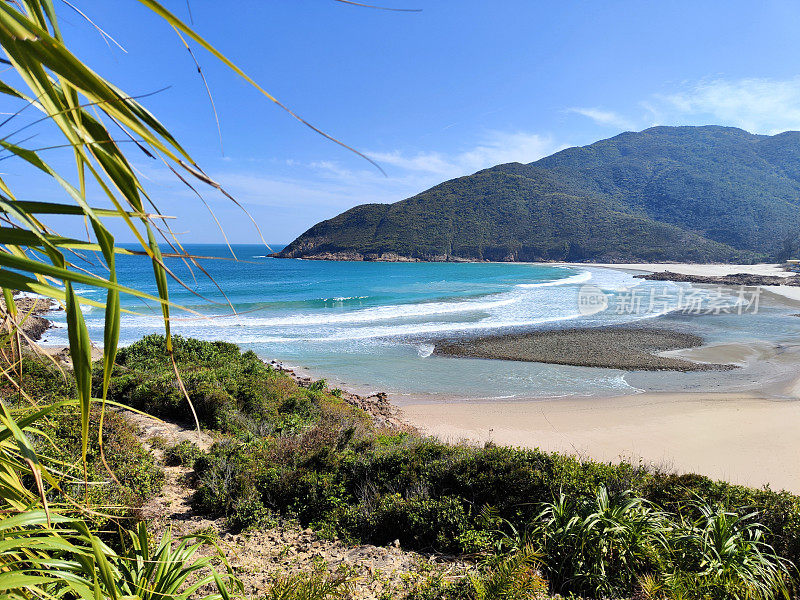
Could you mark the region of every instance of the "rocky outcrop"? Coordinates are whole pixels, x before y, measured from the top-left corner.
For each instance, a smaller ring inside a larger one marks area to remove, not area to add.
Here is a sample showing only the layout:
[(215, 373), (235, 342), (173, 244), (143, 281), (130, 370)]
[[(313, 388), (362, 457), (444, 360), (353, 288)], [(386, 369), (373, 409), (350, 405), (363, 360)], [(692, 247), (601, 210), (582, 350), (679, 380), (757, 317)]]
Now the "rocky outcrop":
[(718, 284), (732, 286), (745, 286), (752, 287), (777, 285), (800, 286), (800, 275), (785, 276), (772, 276), (743, 273), (720, 276), (707, 276), (682, 274), (668, 271), (634, 276), (637, 278), (648, 280), (681, 282), (705, 284)]
[(17, 314), (15, 318), (7, 311), (4, 299), (0, 299), (0, 311), (2, 315), (4, 327), (15, 326), (19, 327), (27, 341), (35, 342), (39, 340), (47, 330), (52, 327), (52, 322), (41, 316), (59, 307), (57, 303), (48, 298), (22, 297), (18, 295), (14, 298)]
[[(370, 416), (377, 427), (413, 432), (414, 428), (403, 420), (401, 410), (390, 402), (385, 392), (380, 392), (367, 396), (363, 396), (346, 391), (340, 391), (339, 397), (350, 405), (362, 410)], [(274, 368), (286, 374), (296, 381), (301, 387), (308, 387), (315, 382), (312, 378), (298, 374), (292, 370), (284, 367), (278, 362), (273, 360), (269, 364)]]

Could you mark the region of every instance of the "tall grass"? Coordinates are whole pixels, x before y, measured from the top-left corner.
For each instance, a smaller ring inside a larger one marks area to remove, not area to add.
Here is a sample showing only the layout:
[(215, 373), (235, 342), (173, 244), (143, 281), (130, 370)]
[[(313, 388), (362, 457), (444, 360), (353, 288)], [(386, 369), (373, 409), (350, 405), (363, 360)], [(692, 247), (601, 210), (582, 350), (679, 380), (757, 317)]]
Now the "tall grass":
[(611, 494), (602, 486), (594, 497), (573, 503), (563, 495), (553, 502), (546, 504), (530, 531), (531, 541), (542, 557), (543, 571), (554, 592), (575, 593), (591, 598), (628, 597), (635, 593), (653, 600), (765, 600), (789, 597), (791, 566), (763, 541), (764, 529), (756, 520), (757, 514), (741, 515), (702, 503), (696, 503), (688, 507), (696, 516), (676, 521), (647, 502), (626, 493)]

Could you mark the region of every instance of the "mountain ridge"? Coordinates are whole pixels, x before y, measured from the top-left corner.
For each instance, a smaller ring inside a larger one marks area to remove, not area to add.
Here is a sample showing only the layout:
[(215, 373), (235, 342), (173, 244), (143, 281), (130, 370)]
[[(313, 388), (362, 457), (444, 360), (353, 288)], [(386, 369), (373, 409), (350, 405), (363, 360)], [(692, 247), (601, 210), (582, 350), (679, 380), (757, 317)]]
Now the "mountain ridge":
[(638, 132), (628, 132), (584, 146), (568, 148), (531, 163), (505, 163), (441, 183), (412, 197), (390, 204), (362, 204), (315, 225), (274, 256), (287, 258), (418, 261), (521, 261), (624, 262), (632, 261), (741, 262), (782, 259), (795, 248), (800, 228), (800, 132), (785, 132), (771, 136), (752, 134), (737, 128), (717, 126), (683, 127), (658, 126)]

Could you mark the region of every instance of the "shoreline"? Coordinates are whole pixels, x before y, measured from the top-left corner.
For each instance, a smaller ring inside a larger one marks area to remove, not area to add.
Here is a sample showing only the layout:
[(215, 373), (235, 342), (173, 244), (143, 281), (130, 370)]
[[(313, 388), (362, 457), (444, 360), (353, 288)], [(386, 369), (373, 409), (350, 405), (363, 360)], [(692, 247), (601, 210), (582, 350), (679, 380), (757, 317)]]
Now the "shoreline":
[[(390, 401), (387, 392), (377, 392), (367, 395), (360, 394), (347, 390), (340, 389), (339, 397), (347, 403), (368, 413), (378, 427), (393, 429), (400, 431), (417, 431), (417, 428), (410, 424), (405, 419), (401, 408)], [(266, 364), (288, 376), (300, 386), (306, 388), (316, 381), (325, 381), (324, 377), (315, 380), (312, 376), (298, 372), (298, 369), (286, 367), (278, 361), (261, 359)]]
[[(800, 459), (800, 443), (788, 425), (800, 418), (800, 376), (776, 386), (754, 380), (748, 390), (736, 392), (647, 392), (628, 395), (475, 401), (447, 400), (403, 403), (403, 412), (407, 419), (425, 433), (447, 441), (491, 442), (496, 444), (556, 451), (610, 462), (633, 461), (681, 473), (699, 473), (713, 478), (755, 487), (765, 486), (800, 494), (800, 475), (794, 467)], [(723, 277), (740, 273), (769, 277), (788, 277), (792, 275), (776, 265), (701, 265), (666, 263), (593, 264), (592, 266), (632, 272), (654, 273), (665, 271), (700, 277)], [(800, 287), (768, 285), (761, 288), (794, 306), (800, 302)], [(586, 267), (587, 263), (557, 263), (573, 267)], [(709, 287), (720, 284), (704, 282)]]
[[(406, 395), (361, 391), (368, 386), (346, 385), (363, 393), (342, 392), (343, 400), (367, 411), (382, 426), (409, 428), (450, 441), (466, 440), (478, 444), (490, 441), (503, 445), (533, 447), (607, 461), (630, 460), (664, 466), (679, 472), (696, 472), (716, 478), (757, 487), (767, 484), (800, 494), (800, 473), (794, 474), (793, 467), (800, 458), (800, 442), (787, 424), (800, 421), (800, 378), (765, 388), (763, 381), (754, 376), (751, 384), (739, 391), (729, 392), (702, 391), (648, 392), (627, 395), (585, 396), (507, 400), (503, 399), (429, 398), (413, 394)], [(673, 263), (650, 264), (546, 263), (577, 267), (601, 267), (625, 271), (654, 272), (658, 269), (699, 275), (718, 276), (749, 271), (770, 276), (785, 272), (777, 265), (677, 265)], [(323, 373), (306, 373), (304, 368), (287, 368), (277, 361), (266, 359), (266, 363), (288, 374), (300, 385), (306, 386)], [(783, 303), (800, 304), (800, 295), (786, 294), (787, 286), (769, 286)], [(710, 349), (704, 346), (694, 350), (706, 352)], [(800, 293), (800, 286), (790, 289)]]
[(24, 295), (17, 293), (14, 298), (17, 312), (17, 317), (13, 320), (6, 311), (5, 298), (0, 298), (0, 308), (6, 316), (4, 322), (5, 328), (18, 327), (24, 338), (24, 343), (35, 342), (39, 341), (49, 329), (53, 327), (52, 321), (47, 317), (48, 313), (59, 309), (58, 303), (51, 299)]

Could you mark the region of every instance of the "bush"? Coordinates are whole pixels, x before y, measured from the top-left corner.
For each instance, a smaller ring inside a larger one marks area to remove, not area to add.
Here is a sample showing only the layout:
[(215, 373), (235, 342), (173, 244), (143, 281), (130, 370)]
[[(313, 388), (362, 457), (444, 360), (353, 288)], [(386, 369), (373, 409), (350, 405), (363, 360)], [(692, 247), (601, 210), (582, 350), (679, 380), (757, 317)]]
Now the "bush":
[[(321, 419), (345, 415), (366, 423), (366, 415), (325, 391), (325, 381), (317, 382), (308, 388), (301, 387), (287, 375), (277, 371), (262, 361), (251, 351), (243, 352), (234, 344), (222, 342), (207, 342), (173, 335), (174, 356), (185, 389), (203, 427), (240, 435), (267, 435), (277, 433), (295, 433), (312, 426)], [(160, 335), (150, 335), (137, 342), (120, 350), (109, 391), (110, 398), (156, 416), (176, 422), (192, 423), (193, 417), (166, 350), (165, 338)], [(95, 369), (95, 387), (98, 394), (103, 380), (99, 364)]]
[(187, 440), (184, 440), (173, 446), (167, 448), (164, 452), (165, 463), (172, 466), (183, 466), (193, 469), (196, 461), (203, 453), (195, 444)]
[[(151, 454), (142, 447), (133, 428), (123, 416), (118, 413), (106, 410), (103, 427), (104, 455), (113, 478), (104, 465), (100, 451), (98, 432), (100, 411), (95, 409), (90, 412), (89, 443), (86, 465), (86, 471), (89, 481), (104, 483), (100, 485), (90, 485), (88, 489), (90, 500), (97, 505), (108, 507), (108, 512), (126, 513), (145, 504), (150, 498), (158, 494), (163, 483), (163, 472), (157, 467)], [(35, 437), (34, 442), (38, 453), (49, 461), (54, 461), (62, 475), (60, 485), (62, 490), (75, 497), (84, 495), (84, 476), (81, 455), (81, 435), (80, 416), (76, 407), (66, 407), (55, 413), (39, 427), (41, 434)]]
[(605, 487), (601, 487), (594, 498), (572, 501), (562, 494), (554, 502), (546, 503), (534, 524), (528, 538), (542, 557), (543, 571), (550, 584), (552, 591), (560, 593), (575, 593), (591, 597), (628, 597), (633, 593), (639, 575), (659, 570), (660, 551), (665, 547), (669, 527), (665, 515), (643, 500), (626, 493), (610, 494)]
[[(77, 397), (77, 389), (74, 378), (70, 371), (61, 369), (42, 357), (23, 356), (19, 364), (14, 370), (16, 371), (15, 380), (19, 382), (24, 389), (26, 394), (35, 402), (52, 402), (64, 399)], [(5, 377), (0, 382), (0, 397), (9, 402), (14, 402), (20, 397), (17, 388), (11, 385)], [(21, 405), (28, 406), (28, 402), (22, 402)]]
[(276, 523), (270, 511), (265, 507), (256, 493), (252, 492), (249, 495), (240, 497), (234, 501), (231, 512), (227, 519), (227, 523), (230, 528), (235, 531), (240, 531), (250, 529), (262, 528)]
[(692, 513), (691, 503), (700, 496), (742, 515), (758, 510), (766, 539), (780, 555), (797, 562), (800, 537), (800, 499), (796, 496), (714, 482), (704, 477), (662, 475), (631, 464), (610, 465), (547, 452), (497, 447), (454, 446), (408, 434), (376, 435), (366, 430), (351, 434), (347, 428), (324, 423), (302, 433), (213, 448), (207, 461), (210, 477), (201, 483), (200, 495), (208, 498), (212, 511), (231, 504), (231, 497), (256, 491), (267, 508), (337, 533), (344, 538), (384, 544), (398, 538), (409, 548), (473, 552), (494, 543), (493, 527), (481, 522), (480, 514), (485, 505), (494, 507), (498, 519), (522, 528), (538, 519), (542, 505), (562, 495), (578, 504), (596, 502), (598, 489), (605, 488), (610, 498), (617, 498), (622, 490), (661, 507), (675, 519)]

